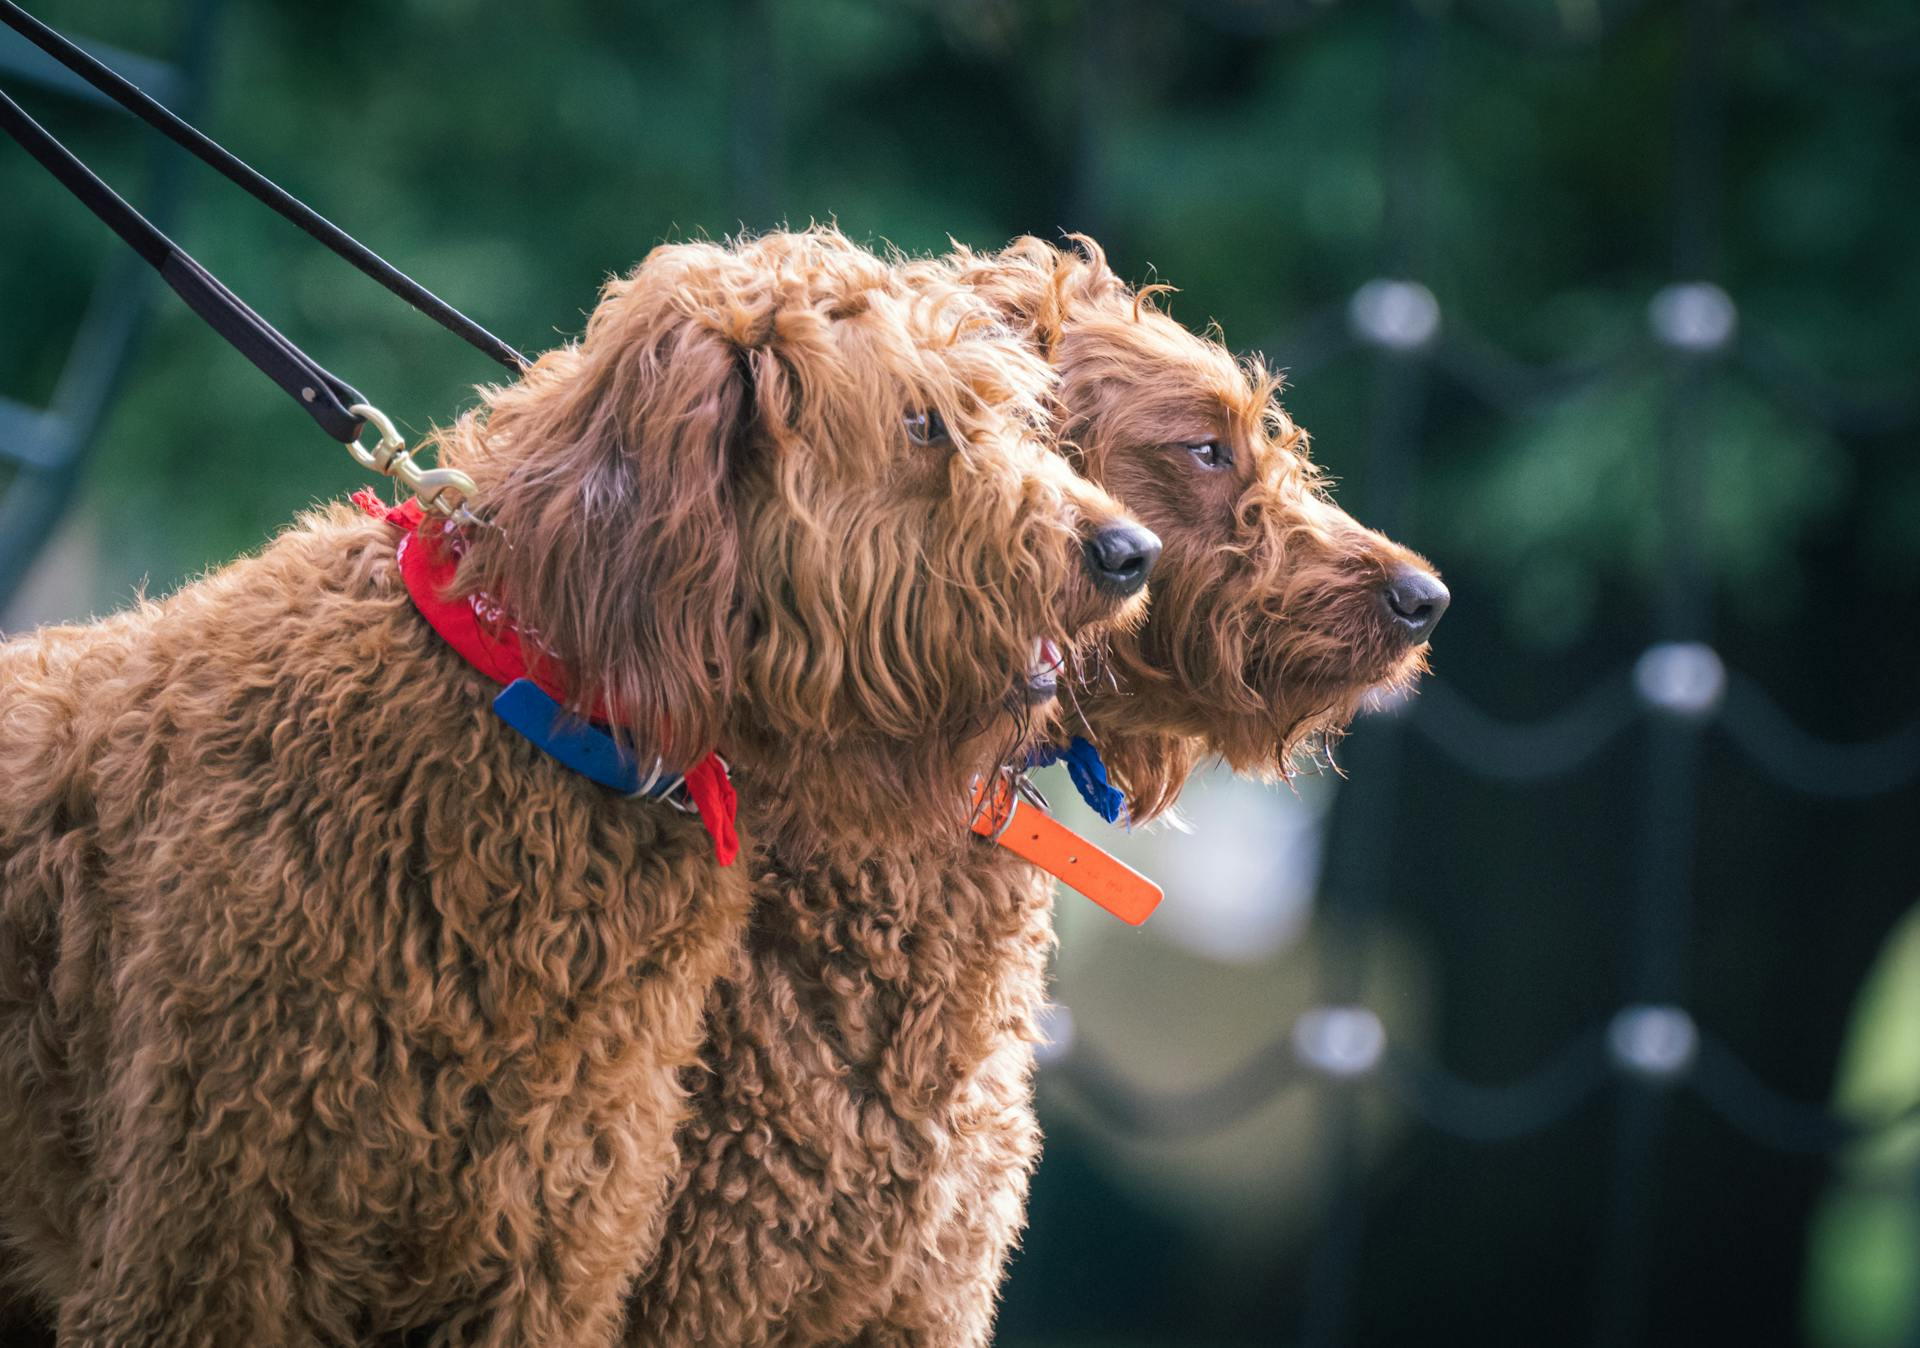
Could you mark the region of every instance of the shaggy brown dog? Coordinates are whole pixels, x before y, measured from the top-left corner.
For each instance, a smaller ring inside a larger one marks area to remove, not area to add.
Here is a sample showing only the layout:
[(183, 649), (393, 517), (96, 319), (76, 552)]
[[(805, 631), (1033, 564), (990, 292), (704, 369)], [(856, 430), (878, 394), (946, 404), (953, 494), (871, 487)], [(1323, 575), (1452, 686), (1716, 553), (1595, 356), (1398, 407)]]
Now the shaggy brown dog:
[[(698, 820), (662, 803), (620, 797), (559, 766), (487, 712), (495, 688), (429, 630), (396, 577), (394, 527), (338, 505), (171, 598), (90, 626), (45, 631), (0, 647), (0, 1204), (14, 1285), (57, 1307), (62, 1344), (343, 1344), (428, 1325), (434, 1343), (591, 1344), (616, 1334), (622, 1290), (654, 1242), (685, 1103), (675, 1073), (697, 1057), (708, 984), (738, 948), (748, 875), (719, 865)], [(720, 745), (755, 792), (837, 836), (898, 833), (903, 799), (961, 829), (961, 789), (1016, 737), (1035, 639), (1067, 640), (1121, 613), (1131, 580), (1094, 565), (1107, 532), (1141, 536), (1035, 434), (1049, 372), (961, 285), (908, 287), (896, 271), (827, 230), (736, 244), (665, 246), (604, 293), (581, 343), (550, 354), (441, 437), (442, 459), (473, 474), (487, 525), (468, 538), (461, 585), (503, 602), (564, 673), (576, 707), (617, 706), (633, 738), (678, 764)]]
[[(748, 942), (714, 992), (693, 1115), (683, 1133), (683, 1162), (660, 1251), (635, 1290), (631, 1344), (984, 1343), (1006, 1255), (1022, 1224), (1027, 1179), (1040, 1143), (1031, 1103), (1032, 1047), (1052, 940), (1051, 879), (984, 840), (934, 832), (910, 849), (852, 840), (824, 852), (803, 808), (756, 796), (746, 804), (761, 840)], [(1089, 475), (1107, 484), (1167, 541), (1146, 627), (1108, 642), (1117, 684), (1098, 670), (1076, 689), (1077, 708), (1133, 796), (1136, 820), (1164, 809), (1198, 759), (1216, 752), (1247, 771), (1282, 772), (1306, 739), (1337, 733), (1368, 694), (1415, 678), (1446, 594), (1419, 558), (1356, 524), (1327, 500), (1300, 433), (1273, 400), (1279, 381), (1192, 334), (1123, 286), (1092, 248), (1084, 259), (1027, 239), (997, 256), (962, 255), (920, 273), (932, 285), (960, 277), (1017, 320), (1060, 367), (1069, 451)]]
[(1108, 659), (1118, 682), (1095, 681), (1081, 689), (1076, 708), (1129, 799), (1136, 822), (1165, 811), (1200, 761), (1217, 756), (1240, 772), (1268, 780), (1290, 774), (1302, 750), (1324, 756), (1363, 706), (1408, 690), (1426, 668), (1426, 641), (1451, 599), (1426, 560), (1357, 522), (1333, 503), (1302, 431), (1276, 401), (1283, 381), (1255, 360), (1236, 361), (1219, 341), (1202, 339), (1151, 306), (1159, 285), (1134, 293), (1107, 266), (1097, 245), (1082, 237), (1083, 255), (1066, 254), (1038, 239), (1024, 239), (997, 255), (956, 257), (957, 274), (1043, 342), (1062, 379), (1063, 440), (1077, 467), (1120, 499), (1166, 541), (1149, 618), (1135, 639), (1111, 642)]

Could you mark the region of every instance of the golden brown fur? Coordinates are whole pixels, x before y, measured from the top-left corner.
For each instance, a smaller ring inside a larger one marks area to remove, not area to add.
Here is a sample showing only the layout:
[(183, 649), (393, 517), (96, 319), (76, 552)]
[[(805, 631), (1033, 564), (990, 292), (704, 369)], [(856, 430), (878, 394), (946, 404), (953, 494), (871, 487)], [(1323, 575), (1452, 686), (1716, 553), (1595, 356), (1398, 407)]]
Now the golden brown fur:
[[(1088, 679), (1077, 705), (1140, 821), (1165, 810), (1200, 760), (1219, 755), (1238, 771), (1264, 777), (1285, 776), (1302, 747), (1336, 738), (1367, 699), (1411, 683), (1425, 667), (1425, 646), (1408, 646), (1377, 599), (1390, 567), (1432, 568), (1419, 556), (1358, 523), (1333, 504), (1309, 454), (1308, 438), (1276, 401), (1283, 381), (1255, 360), (1237, 360), (1217, 341), (1200, 338), (1153, 306), (1157, 286), (1135, 293), (1111, 272), (1095, 244), (1082, 238), (1083, 255), (1065, 253), (1038, 239), (1024, 239), (999, 254), (955, 258), (956, 274), (1030, 329), (1060, 371), (1063, 445), (1081, 471), (1122, 500), (1165, 543), (1147, 621), (1135, 636), (1111, 641), (1107, 660), (1116, 680)], [(1227, 448), (1232, 464), (1209, 470), (1186, 448), (1210, 440)]]
[[(656, 1244), (709, 984), (739, 951), (748, 871), (720, 868), (695, 817), (611, 794), (549, 760), (486, 712), (493, 689), (426, 628), (395, 576), (395, 529), (337, 505), (160, 604), (0, 645), (0, 1210), (12, 1286), (57, 1309), (62, 1344), (341, 1344), (423, 1327), (433, 1343), (593, 1344), (617, 1332), (622, 1289)], [(1077, 533), (1118, 516), (1110, 500), (1069, 473), (1036, 434), (1048, 374), (962, 286), (919, 287), (829, 230), (663, 249), (606, 292), (580, 345), (555, 352), (441, 437), (443, 457), (473, 473), (490, 527), (474, 533), (461, 581), (504, 600), (573, 673), (576, 704), (604, 696), (630, 718), (634, 740), (682, 762), (718, 742), (756, 793), (804, 802), (809, 837), (784, 840), (799, 855), (889, 833), (892, 798), (950, 799), (1020, 732), (1007, 700), (1037, 634), (1070, 638), (1121, 609), (1085, 586)], [(955, 445), (913, 445), (900, 418), (932, 406), (955, 428)]]
[[(712, 993), (702, 1064), (661, 1250), (636, 1286), (627, 1341), (639, 1344), (985, 1344), (1006, 1254), (1017, 1237), (1040, 1134), (1031, 1107), (1032, 1046), (1052, 939), (1050, 878), (987, 842), (936, 828), (910, 848), (879, 843), (822, 856), (811, 847), (805, 803), (749, 790), (742, 803), (760, 838), (748, 940)], [(1388, 566), (1418, 559), (1344, 515), (1326, 499), (1300, 433), (1273, 402), (1278, 381), (1182, 328), (1114, 278), (1094, 249), (1082, 258), (1027, 239), (996, 255), (962, 254), (918, 273), (933, 286), (958, 276), (1018, 322), (1059, 367), (1066, 450), (1162, 537), (1165, 547), (1145, 628), (1108, 638), (1107, 665), (1073, 690), (1073, 704), (1145, 819), (1167, 806), (1200, 758), (1218, 753), (1243, 770), (1278, 773), (1309, 735), (1337, 733), (1369, 691), (1413, 678), (1424, 658), (1382, 624), (1378, 592)], [(1232, 468), (1202, 470), (1185, 447), (1215, 437), (1234, 450)]]

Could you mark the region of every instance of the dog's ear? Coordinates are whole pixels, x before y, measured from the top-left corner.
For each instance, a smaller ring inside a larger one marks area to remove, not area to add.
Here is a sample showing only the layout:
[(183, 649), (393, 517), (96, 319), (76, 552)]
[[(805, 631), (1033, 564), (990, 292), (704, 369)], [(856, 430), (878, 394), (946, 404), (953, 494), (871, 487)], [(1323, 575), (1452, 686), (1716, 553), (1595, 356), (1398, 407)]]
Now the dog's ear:
[(646, 266), (605, 289), (582, 341), (544, 356), (517, 384), (488, 392), (487, 407), (442, 437), (451, 457), (475, 475), (490, 527), (477, 532), (463, 580), (493, 590), (554, 655), (577, 711), (603, 705), (640, 750), (682, 768), (716, 746), (739, 659), (741, 541), (736, 479), (753, 437), (750, 371), (737, 343), (677, 298), (672, 276), (650, 275)]

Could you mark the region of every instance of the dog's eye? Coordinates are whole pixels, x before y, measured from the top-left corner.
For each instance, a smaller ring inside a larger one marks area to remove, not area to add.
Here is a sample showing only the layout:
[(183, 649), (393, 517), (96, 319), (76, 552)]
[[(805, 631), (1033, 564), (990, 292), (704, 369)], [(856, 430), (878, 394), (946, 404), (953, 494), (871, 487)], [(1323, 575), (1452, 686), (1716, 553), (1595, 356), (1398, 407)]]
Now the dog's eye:
[(1208, 440), (1184, 446), (1197, 462), (1209, 470), (1231, 467), (1233, 460), (1230, 450), (1218, 440)]
[(910, 440), (916, 445), (929, 446), (949, 441), (949, 434), (943, 419), (937, 411), (928, 409), (923, 411), (908, 414), (903, 420)]

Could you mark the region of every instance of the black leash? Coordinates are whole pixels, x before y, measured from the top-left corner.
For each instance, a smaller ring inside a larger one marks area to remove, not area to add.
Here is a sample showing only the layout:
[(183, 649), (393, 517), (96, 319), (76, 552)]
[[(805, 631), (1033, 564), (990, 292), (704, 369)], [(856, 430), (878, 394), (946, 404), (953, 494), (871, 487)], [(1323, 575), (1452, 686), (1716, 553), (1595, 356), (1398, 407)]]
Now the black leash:
[[(158, 272), (198, 315), (300, 404), (331, 437), (355, 445), (366, 421), (366, 400), (348, 384), (329, 373), (262, 318), (94, 174), (76, 156), (0, 90), (0, 126)], [(224, 149), (89, 54), (21, 9), (13, 0), (0, 0), (0, 20), (120, 105), (212, 167), (396, 295), (516, 374), (528, 364), (526, 358)], [(389, 426), (383, 426), (380, 449), (393, 442), (379, 471), (406, 457)]]
[(0, 129), (4, 129), (160, 274), (188, 305), (271, 379), (300, 403), (332, 438), (346, 443), (358, 437), (364, 419), (347, 410), (366, 401), (357, 391), (315, 363), (127, 203), (21, 109), (10, 97), (0, 90)]

